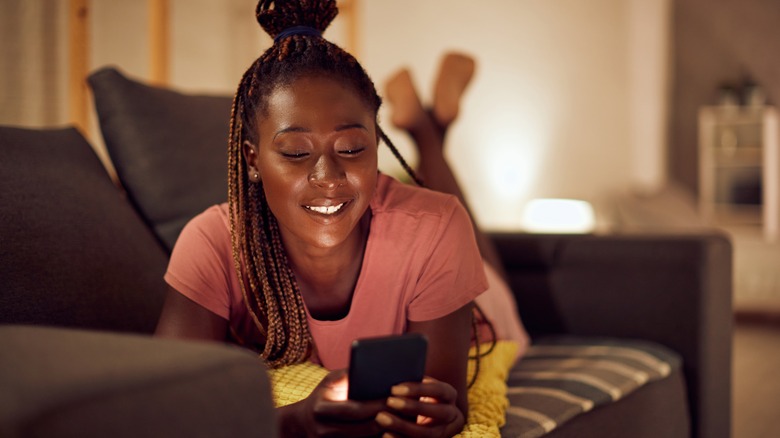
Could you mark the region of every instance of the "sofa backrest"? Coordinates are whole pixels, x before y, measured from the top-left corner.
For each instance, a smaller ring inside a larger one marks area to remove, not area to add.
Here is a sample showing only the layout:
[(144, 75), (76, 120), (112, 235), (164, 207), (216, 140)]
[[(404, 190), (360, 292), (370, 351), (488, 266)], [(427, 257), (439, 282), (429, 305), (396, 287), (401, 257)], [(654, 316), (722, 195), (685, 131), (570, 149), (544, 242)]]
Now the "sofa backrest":
[(91, 147), (76, 129), (40, 130), (0, 127), (0, 275), (0, 323), (49, 325), (147, 333), (153, 331), (163, 302), (166, 286), (162, 278), (167, 264), (167, 256), (152, 234), (112, 181)]
[(100, 126), (106, 146), (119, 178), (131, 201), (154, 231), (167, 250), (171, 250), (181, 230), (190, 219), (211, 205), (227, 201), (227, 148), (229, 121), (232, 98), (227, 96), (209, 96), (184, 94), (168, 89), (150, 86), (128, 78), (114, 68), (104, 68), (93, 73), (88, 79), (93, 91)]

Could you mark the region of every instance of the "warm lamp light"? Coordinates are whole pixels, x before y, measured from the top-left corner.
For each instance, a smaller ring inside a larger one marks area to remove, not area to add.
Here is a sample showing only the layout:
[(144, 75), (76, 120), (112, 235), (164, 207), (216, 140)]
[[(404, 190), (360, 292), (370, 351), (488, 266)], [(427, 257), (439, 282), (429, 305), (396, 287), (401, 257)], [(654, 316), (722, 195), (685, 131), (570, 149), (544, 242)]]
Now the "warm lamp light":
[(332, 382), (326, 389), (324, 397), (328, 400), (335, 401), (346, 401), (348, 397), (348, 380), (346, 374), (344, 377)]
[(534, 199), (526, 204), (522, 218), (522, 226), (527, 231), (541, 233), (588, 233), (593, 231), (595, 227), (595, 215), (592, 206), (586, 201), (567, 199)]

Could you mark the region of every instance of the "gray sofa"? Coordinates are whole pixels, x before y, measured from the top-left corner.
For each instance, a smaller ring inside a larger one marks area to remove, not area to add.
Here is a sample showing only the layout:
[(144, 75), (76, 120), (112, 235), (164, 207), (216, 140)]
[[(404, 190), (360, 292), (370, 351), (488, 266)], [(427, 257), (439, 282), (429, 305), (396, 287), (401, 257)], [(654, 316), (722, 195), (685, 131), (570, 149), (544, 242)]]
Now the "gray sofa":
[[(150, 339), (166, 290), (162, 278), (170, 249), (184, 223), (207, 206), (225, 200), (225, 141), (230, 102), (228, 97), (191, 96), (129, 80), (112, 68), (91, 75), (101, 130), (123, 188), (114, 185), (85, 140), (74, 130), (27, 130), (0, 127), (0, 206), (0, 285), (0, 374), (0, 404), (0, 436), (204, 436), (275, 435), (274, 424), (264, 367), (254, 354), (228, 346)], [(561, 422), (549, 435), (555, 437), (730, 436), (731, 336), (731, 245), (723, 234), (708, 231), (695, 234), (579, 235), (494, 234), (524, 321), (537, 344), (544, 345), (548, 337), (564, 335), (580, 339), (640, 340), (664, 348), (676, 356), (670, 376), (646, 384), (622, 398)]]
[(0, 131), (0, 206), (0, 386), (0, 437), (38, 437), (241, 436), (251, 431), (258, 436), (275, 436), (269, 384), (263, 363), (254, 354), (224, 345), (152, 339), (151, 335), (164, 299), (165, 286), (161, 279), (168, 257), (150, 230), (108, 176), (91, 147), (75, 129), (51, 130), (26, 130), (2, 127)]

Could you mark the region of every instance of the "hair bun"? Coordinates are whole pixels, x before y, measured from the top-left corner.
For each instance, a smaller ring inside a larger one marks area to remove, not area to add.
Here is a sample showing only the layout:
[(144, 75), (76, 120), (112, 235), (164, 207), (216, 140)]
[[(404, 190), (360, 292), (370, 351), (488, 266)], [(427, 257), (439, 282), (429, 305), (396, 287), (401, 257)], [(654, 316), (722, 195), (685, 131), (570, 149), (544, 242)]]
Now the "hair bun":
[(290, 28), (303, 26), (315, 29), (322, 33), (331, 23), (338, 13), (336, 0), (259, 0), (256, 9), (256, 18), (261, 27), (274, 39), (282, 32)]

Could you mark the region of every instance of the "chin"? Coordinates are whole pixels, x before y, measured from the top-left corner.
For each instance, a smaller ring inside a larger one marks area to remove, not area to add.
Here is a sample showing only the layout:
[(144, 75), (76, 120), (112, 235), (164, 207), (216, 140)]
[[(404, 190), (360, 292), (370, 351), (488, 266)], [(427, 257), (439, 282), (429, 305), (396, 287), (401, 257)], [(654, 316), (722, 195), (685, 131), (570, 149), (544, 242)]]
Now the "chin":
[(332, 248), (336, 247), (340, 245), (346, 241), (348, 236), (342, 235), (332, 235), (328, 234), (326, 235), (321, 235), (310, 241), (310, 244), (314, 247), (324, 249)]

